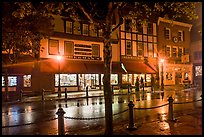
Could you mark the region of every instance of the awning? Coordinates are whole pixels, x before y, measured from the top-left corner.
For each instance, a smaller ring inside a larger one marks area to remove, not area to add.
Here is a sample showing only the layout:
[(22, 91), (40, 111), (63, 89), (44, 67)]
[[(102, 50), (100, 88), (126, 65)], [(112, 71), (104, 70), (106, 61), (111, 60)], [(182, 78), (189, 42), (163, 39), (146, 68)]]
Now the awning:
[(148, 74), (152, 74), (156, 73), (155, 71), (144, 63), (140, 62), (129, 61), (125, 61), (124, 63), (123, 61), (123, 64), (125, 68), (127, 71), (127, 73), (132, 74), (142, 74), (140, 73)]
[(154, 71), (158, 71), (157, 67), (155, 66), (157, 65), (149, 62), (146, 64), (154, 70)]
[[(67, 73), (84, 74), (104, 74), (104, 62), (102, 61), (83, 61), (69, 60), (65, 60), (61, 62), (60, 63), (60, 73)], [(40, 61), (40, 70), (41, 72), (54, 73), (59, 73), (58, 66), (59, 65), (57, 61), (58, 60), (52, 59), (48, 59)], [(124, 71), (121, 67), (121, 66), (120, 62), (112, 62), (112, 73), (115, 74), (120, 73), (124, 73)]]

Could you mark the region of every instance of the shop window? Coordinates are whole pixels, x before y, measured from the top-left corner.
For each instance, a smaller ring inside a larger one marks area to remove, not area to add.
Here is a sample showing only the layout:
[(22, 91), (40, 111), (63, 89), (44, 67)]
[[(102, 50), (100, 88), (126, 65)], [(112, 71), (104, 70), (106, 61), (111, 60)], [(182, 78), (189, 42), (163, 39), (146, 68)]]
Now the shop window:
[(170, 40), (170, 29), (169, 28), (165, 28), (164, 31), (164, 35), (165, 39)]
[(24, 75), (23, 78), (24, 87), (31, 87), (31, 75)]
[[(76, 86), (77, 85), (77, 81), (76, 74), (60, 74), (60, 86)], [(59, 80), (59, 74), (55, 74), (55, 86), (58, 86)]]
[(83, 24), (82, 28), (83, 26), (83, 35), (84, 35), (88, 36), (89, 32), (89, 28), (88, 24)]
[(124, 84), (128, 82), (128, 75), (126, 74), (122, 74), (122, 84)]
[(118, 83), (118, 74), (111, 74), (111, 84), (113, 85), (117, 85)]
[(81, 33), (81, 24), (80, 23), (76, 21), (75, 23), (74, 21), (74, 28), (73, 26), (74, 30), (74, 34), (80, 35)]
[(72, 27), (73, 29), (72, 24), (74, 24), (70, 21), (66, 21), (66, 33), (68, 33), (72, 34)]
[(59, 52), (59, 40), (49, 39), (49, 46), (48, 44), (49, 48), (48, 49), (49, 55), (57, 55)]
[(73, 56), (74, 54), (74, 43), (70, 41), (65, 41), (64, 44), (64, 55), (67, 56)]
[(172, 80), (172, 73), (166, 72), (166, 80)]
[[(8, 86), (17, 86), (17, 77), (15, 76), (8, 76)], [(5, 80), (3, 75), (2, 78), (2, 86), (5, 86)]]
[(202, 66), (195, 66), (195, 76), (202, 76)]
[(2, 87), (6, 85), (5, 84), (4, 76), (2, 76)]
[(126, 44), (126, 55), (127, 55), (131, 56), (132, 54), (132, 46), (131, 41), (127, 41)]

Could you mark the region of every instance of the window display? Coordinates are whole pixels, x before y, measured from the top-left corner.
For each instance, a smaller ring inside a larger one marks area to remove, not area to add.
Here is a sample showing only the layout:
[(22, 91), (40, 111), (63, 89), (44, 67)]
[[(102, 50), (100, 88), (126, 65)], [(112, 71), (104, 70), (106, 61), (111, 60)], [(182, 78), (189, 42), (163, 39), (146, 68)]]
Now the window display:
[(202, 76), (202, 66), (195, 66), (195, 76)]
[[(17, 76), (8, 76), (8, 86), (17, 86)], [(2, 86), (5, 86), (5, 80), (3, 75), (2, 78)]]
[[(77, 81), (76, 74), (60, 74), (60, 86), (76, 86), (77, 85)], [(59, 74), (55, 74), (55, 86), (58, 86), (59, 78)]]
[(31, 75), (24, 75), (23, 77), (24, 87), (31, 87)]
[(118, 84), (118, 74), (111, 74), (111, 84), (114, 85)]

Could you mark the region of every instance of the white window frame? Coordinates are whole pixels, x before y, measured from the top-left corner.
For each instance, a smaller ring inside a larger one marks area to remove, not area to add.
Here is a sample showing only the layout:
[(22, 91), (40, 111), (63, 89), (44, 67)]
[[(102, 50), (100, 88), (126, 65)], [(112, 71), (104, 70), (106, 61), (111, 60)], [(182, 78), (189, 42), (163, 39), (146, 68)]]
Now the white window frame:
[[(168, 57), (172, 57), (171, 50), (172, 52), (172, 50), (170, 45), (166, 45), (166, 49), (168, 46), (170, 49), (170, 56)], [(165, 50), (165, 52), (166, 52), (166, 51)]]
[[(171, 32), (170, 28), (165, 28), (164, 36), (166, 40), (170, 40), (171, 38)], [(167, 32), (166, 34), (167, 30), (169, 34), (168, 35), (169, 35), (167, 39), (166, 35), (167, 36)]]
[[(183, 34), (184, 32), (180, 30), (178, 32), (178, 41), (183, 42), (184, 38), (183, 37), (184, 35)], [(180, 32), (181, 35), (179, 35)]]
[[(73, 24), (73, 22), (71, 21), (66, 21), (66, 33), (72, 34)], [(69, 27), (68, 28), (68, 26), (69, 26)]]

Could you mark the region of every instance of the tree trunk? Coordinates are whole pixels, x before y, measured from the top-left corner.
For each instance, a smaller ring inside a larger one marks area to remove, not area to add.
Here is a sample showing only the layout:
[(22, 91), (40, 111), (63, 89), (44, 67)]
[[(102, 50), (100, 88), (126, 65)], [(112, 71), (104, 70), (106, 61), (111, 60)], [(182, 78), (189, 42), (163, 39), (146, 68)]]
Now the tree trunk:
[(111, 89), (110, 78), (111, 73), (110, 66), (112, 55), (111, 50), (110, 37), (111, 37), (110, 33), (111, 29), (111, 26), (108, 22), (105, 29), (105, 31), (104, 36), (105, 34), (104, 41), (104, 67), (105, 69), (103, 81), (104, 86), (104, 90), (105, 106), (105, 135), (112, 135), (113, 129), (113, 124), (112, 126), (113, 121), (112, 110), (112, 96), (113, 94)]

